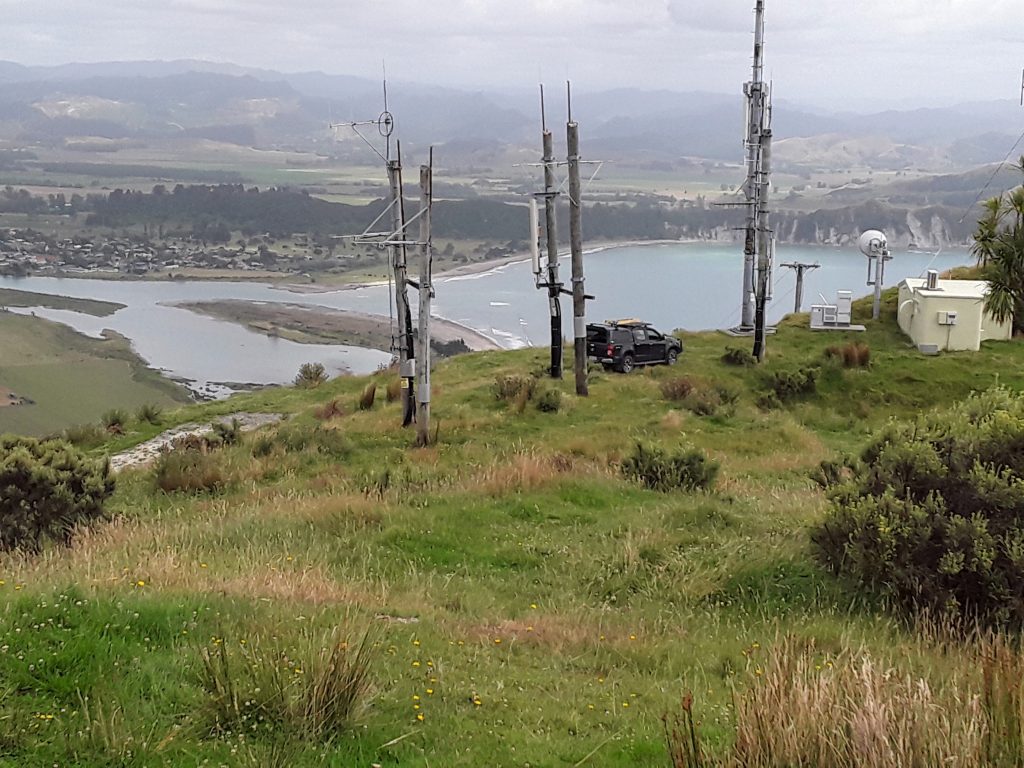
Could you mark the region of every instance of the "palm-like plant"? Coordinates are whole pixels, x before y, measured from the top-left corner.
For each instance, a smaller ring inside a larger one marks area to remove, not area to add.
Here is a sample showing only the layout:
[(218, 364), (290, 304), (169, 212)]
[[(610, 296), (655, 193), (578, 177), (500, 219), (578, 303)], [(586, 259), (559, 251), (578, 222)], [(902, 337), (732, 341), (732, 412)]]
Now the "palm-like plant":
[[(987, 311), (999, 322), (1012, 321), (1016, 332), (1024, 331), (1024, 185), (984, 203), (985, 213), (979, 221), (972, 250), (990, 286), (985, 305)], [(1024, 155), (1017, 166), (1024, 175)]]

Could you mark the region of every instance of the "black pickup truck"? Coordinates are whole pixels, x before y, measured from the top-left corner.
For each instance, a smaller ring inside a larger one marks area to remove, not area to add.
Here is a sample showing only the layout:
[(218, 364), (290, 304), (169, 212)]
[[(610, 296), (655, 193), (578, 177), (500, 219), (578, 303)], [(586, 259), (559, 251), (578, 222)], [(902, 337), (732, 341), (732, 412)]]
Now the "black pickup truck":
[(664, 335), (645, 322), (638, 320), (621, 320), (587, 325), (587, 353), (590, 360), (601, 363), (606, 370), (614, 369), (628, 374), (637, 365), (661, 364), (674, 365), (683, 350), (682, 342), (672, 336)]

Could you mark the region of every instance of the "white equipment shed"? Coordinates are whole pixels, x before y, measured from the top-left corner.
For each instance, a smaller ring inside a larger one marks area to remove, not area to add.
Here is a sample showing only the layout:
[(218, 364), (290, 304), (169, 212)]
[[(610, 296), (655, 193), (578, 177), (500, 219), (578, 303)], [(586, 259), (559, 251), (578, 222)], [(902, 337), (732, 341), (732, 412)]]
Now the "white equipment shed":
[(921, 351), (934, 354), (940, 351), (979, 351), (981, 342), (988, 340), (1009, 340), (1012, 336), (1012, 322), (999, 323), (984, 310), (984, 301), (989, 289), (987, 281), (938, 279), (937, 273), (930, 271), (926, 279), (908, 278), (899, 284), (897, 319), (900, 327)]

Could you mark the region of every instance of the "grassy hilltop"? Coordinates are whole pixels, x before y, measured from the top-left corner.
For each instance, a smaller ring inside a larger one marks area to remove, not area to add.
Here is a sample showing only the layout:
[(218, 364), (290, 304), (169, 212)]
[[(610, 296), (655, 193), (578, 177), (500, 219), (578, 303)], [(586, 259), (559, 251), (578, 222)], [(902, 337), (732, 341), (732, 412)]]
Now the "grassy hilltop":
[[(577, 399), (567, 377), (558, 411), (495, 398), (496, 378), (542, 372), (545, 350), (470, 354), (440, 363), (433, 380), (437, 444), (418, 450), (383, 392), (394, 374), (335, 379), (314, 390), (274, 389), (170, 414), (164, 426), (240, 410), (290, 413), (288, 422), (212, 454), (226, 483), (220, 492), (190, 496), (156, 491), (152, 470), (125, 471), (110, 506), (115, 519), (79, 536), (70, 548), (0, 558), (0, 765), (668, 766), (661, 719), (690, 690), (709, 746), (723, 749), (731, 738), (733, 693), (757, 682), (786, 636), (816, 645), (824, 665), (863, 645), (884, 662), (931, 677), (945, 674), (942, 652), (862, 596), (851, 595), (812, 562), (806, 532), (828, 504), (809, 474), (822, 460), (857, 451), (886, 420), (948, 403), (995, 384), (1024, 387), (1024, 342), (989, 344), (979, 353), (921, 357), (896, 330), (891, 291), (885, 321), (863, 334), (811, 333), (804, 317), (788, 319), (769, 341), (769, 362), (762, 368), (729, 366), (720, 360), (727, 347), (749, 344), (713, 333), (683, 335), (687, 350), (678, 366), (624, 375), (595, 372), (589, 399)], [(246, 664), (273, 668), (289, 682), (317, 673), (313, 656), (341, 636), (354, 648), (366, 633), (372, 690), (354, 727), (328, 744), (301, 729), (310, 719), (246, 725), (247, 735), (216, 734), (217, 711), (200, 682), (209, 667), (237, 686), (242, 710), (261, 694), (244, 684)], [(629, 483), (617, 469), (638, 439), (668, 448), (697, 446), (722, 465), (712, 492), (657, 493)], [(766, 412), (757, 406), (770, 372), (820, 365), (817, 390)], [(826, 346), (867, 342), (871, 366), (848, 369), (823, 357)], [(98, 454), (130, 445), (159, 431), (150, 425), (116, 439)], [(375, 407), (361, 411), (356, 404), (369, 383), (380, 386)], [(694, 389), (679, 402), (664, 393)]]

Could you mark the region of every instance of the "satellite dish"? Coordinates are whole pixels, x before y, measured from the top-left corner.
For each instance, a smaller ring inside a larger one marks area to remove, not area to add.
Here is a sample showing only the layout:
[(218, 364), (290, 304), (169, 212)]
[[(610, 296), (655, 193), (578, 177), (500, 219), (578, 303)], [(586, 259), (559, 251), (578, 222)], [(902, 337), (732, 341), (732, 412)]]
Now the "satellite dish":
[(863, 233), (858, 240), (858, 246), (861, 252), (866, 256), (870, 258), (877, 258), (883, 255), (887, 248), (887, 239), (885, 234), (878, 230), (868, 230)]

